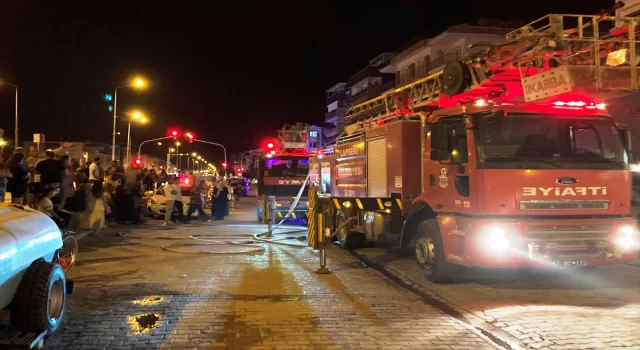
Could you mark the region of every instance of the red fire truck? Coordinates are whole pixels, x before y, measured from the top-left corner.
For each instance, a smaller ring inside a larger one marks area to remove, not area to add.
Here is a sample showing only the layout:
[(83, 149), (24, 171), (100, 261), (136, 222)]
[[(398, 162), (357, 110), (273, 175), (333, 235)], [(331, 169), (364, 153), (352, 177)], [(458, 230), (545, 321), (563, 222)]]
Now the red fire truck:
[(616, 124), (607, 113), (603, 99), (612, 94), (639, 91), (638, 42), (638, 18), (552, 14), (508, 34), (506, 44), (489, 47), (479, 59), (466, 62), (455, 61), (448, 63), (443, 71), (351, 108), (346, 117), (346, 135), (337, 140), (334, 155), (312, 158), (312, 167), (317, 177), (328, 167), (330, 187), (318, 197), (329, 197), (332, 205), (325, 214), (325, 225), (336, 232), (340, 244), (347, 249), (361, 247), (366, 241), (415, 248), (417, 260), (426, 277), (436, 283), (454, 279), (461, 267), (528, 268), (555, 266), (589, 268), (596, 265), (625, 263), (634, 260), (638, 247), (638, 235), (635, 222), (630, 215), (631, 159), (630, 133), (625, 126)]
[(306, 149), (308, 138), (308, 126), (301, 123), (286, 125), (278, 132), (278, 138), (265, 140), (262, 146), (264, 152), (260, 159), (258, 178), (258, 189), (259, 203), (257, 211), (258, 220), (264, 223), (266, 219), (267, 197), (275, 196), (275, 218), (278, 222), (285, 217), (302, 186), (306, 185), (302, 195), (290, 216), (290, 221), (306, 221), (306, 213), (308, 209), (308, 187), (305, 183), (310, 168), (309, 163), (309, 154)]

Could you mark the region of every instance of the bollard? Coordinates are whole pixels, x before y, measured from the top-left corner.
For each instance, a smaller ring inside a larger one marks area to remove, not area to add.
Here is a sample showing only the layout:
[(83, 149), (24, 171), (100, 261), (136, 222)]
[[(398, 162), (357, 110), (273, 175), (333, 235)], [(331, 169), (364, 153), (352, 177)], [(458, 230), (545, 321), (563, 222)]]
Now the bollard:
[(316, 225), (318, 228), (316, 235), (318, 241), (318, 245), (320, 252), (320, 267), (316, 271), (317, 274), (330, 274), (331, 272), (326, 266), (326, 239), (324, 231), (324, 224), (322, 211), (317, 214), (317, 220)]
[(268, 228), (268, 232), (266, 236), (267, 237), (272, 237), (272, 225), (275, 218), (275, 197), (273, 196), (267, 196), (266, 199), (266, 203), (265, 207), (266, 207), (265, 213), (267, 220)]

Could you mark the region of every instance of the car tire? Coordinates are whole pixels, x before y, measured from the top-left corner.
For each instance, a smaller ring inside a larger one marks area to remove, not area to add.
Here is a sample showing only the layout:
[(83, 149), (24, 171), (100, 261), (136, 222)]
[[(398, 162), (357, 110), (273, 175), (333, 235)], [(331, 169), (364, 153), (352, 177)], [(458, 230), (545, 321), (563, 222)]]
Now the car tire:
[(40, 332), (44, 330), (50, 333), (55, 332), (59, 327), (64, 315), (64, 310), (66, 303), (66, 284), (64, 272), (58, 264), (40, 260), (33, 263), (27, 270), (20, 284), (11, 308), (11, 321), (14, 326)]
[(457, 265), (447, 262), (444, 255), (443, 243), (441, 237), (438, 223), (436, 219), (428, 219), (421, 222), (418, 227), (418, 238), (415, 245), (416, 259), (423, 275), (430, 281), (436, 283), (442, 283), (453, 282), (458, 279), (461, 267)]

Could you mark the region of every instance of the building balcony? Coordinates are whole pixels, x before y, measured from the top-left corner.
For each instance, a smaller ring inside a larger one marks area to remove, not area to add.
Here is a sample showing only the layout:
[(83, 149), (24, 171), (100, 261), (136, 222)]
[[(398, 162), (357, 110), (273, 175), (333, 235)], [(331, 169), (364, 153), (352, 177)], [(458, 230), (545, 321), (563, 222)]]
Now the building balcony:
[(351, 96), (351, 106), (359, 104), (379, 96), (383, 93), (389, 90), (394, 88), (394, 81), (390, 80), (382, 84), (371, 84), (366, 88)]
[(325, 114), (325, 123), (334, 125), (342, 122), (342, 121), (348, 110), (348, 109), (345, 105), (345, 107), (338, 108), (329, 112)]

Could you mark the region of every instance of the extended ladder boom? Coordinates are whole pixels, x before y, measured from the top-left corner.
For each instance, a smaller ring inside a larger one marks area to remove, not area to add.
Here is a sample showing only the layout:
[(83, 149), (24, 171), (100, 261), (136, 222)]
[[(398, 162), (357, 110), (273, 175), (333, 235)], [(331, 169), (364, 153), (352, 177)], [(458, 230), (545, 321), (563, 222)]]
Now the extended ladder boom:
[[(638, 78), (640, 17), (616, 17), (604, 15), (582, 15), (550, 14), (507, 34), (505, 43), (486, 48), (477, 58), (465, 62), (451, 61), (440, 71), (388, 93), (350, 108), (345, 118), (347, 133), (352, 133), (366, 122), (374, 122), (379, 119), (412, 114), (419, 111), (429, 111), (428, 107), (442, 108), (478, 99), (499, 97), (503, 100), (539, 100), (570, 91), (593, 92), (631, 92), (640, 90), (640, 82)], [(568, 80), (567, 86), (554, 87), (559, 78)]]

